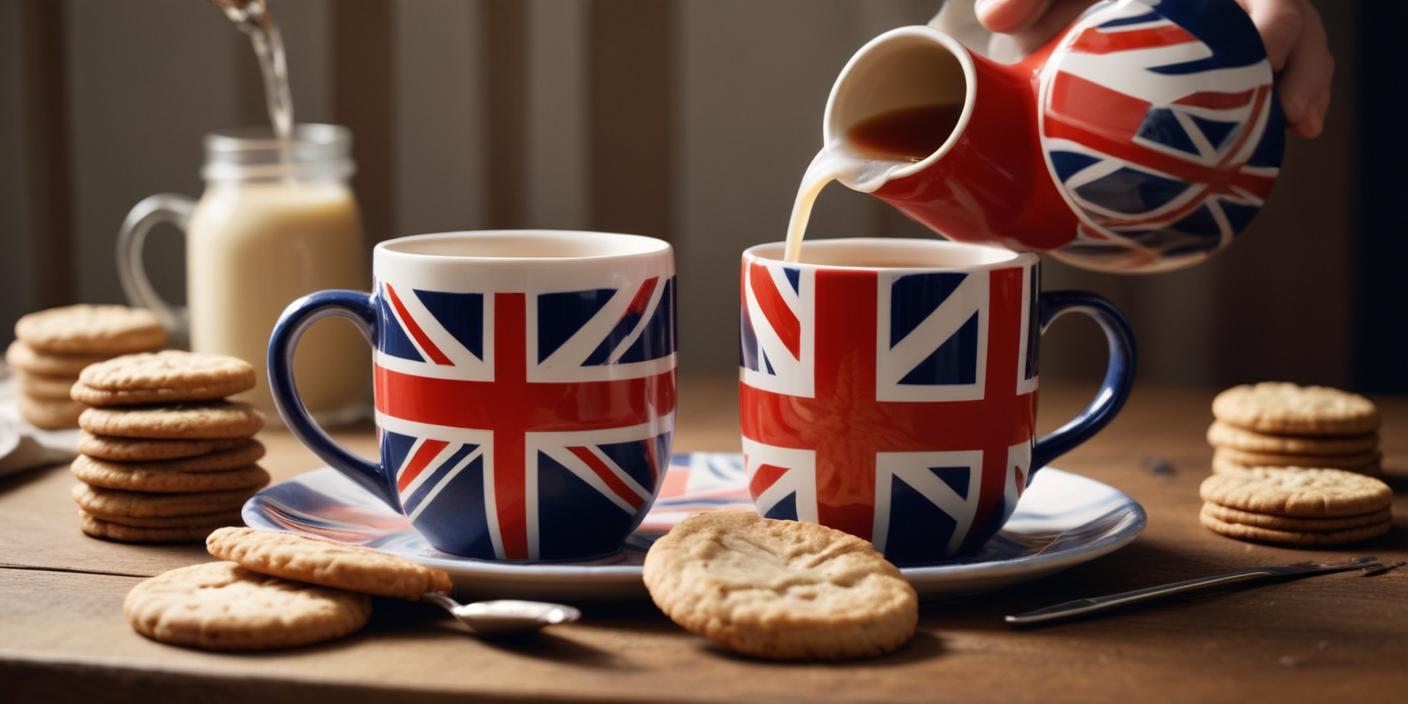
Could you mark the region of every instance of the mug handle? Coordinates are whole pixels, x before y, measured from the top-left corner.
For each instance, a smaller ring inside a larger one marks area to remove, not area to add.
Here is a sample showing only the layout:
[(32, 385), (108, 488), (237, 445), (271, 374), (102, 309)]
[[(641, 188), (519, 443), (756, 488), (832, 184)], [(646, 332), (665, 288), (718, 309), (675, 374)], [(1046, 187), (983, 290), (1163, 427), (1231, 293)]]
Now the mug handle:
[(313, 419), (302, 402), (294, 380), (293, 367), (294, 353), (301, 337), (316, 321), (332, 317), (344, 318), (356, 325), (371, 346), (376, 347), (376, 308), (373, 294), (348, 290), (325, 290), (306, 295), (292, 302), (283, 312), (274, 327), (270, 338), (267, 361), (269, 381), (273, 398), (280, 415), (294, 436), (317, 456), (398, 512), (401, 508), (398, 495), (392, 490), (380, 463), (368, 461), (352, 453), (332, 439)]
[(186, 308), (170, 305), (157, 294), (148, 277), (143, 261), (143, 251), (146, 238), (152, 228), (159, 224), (173, 224), (184, 236), (195, 205), (195, 200), (182, 195), (169, 193), (153, 195), (135, 204), (120, 226), (116, 249), (116, 260), (120, 283), (130, 304), (152, 310), (163, 326), (177, 338), (184, 339), (188, 333)]
[(1055, 291), (1041, 293), (1039, 300), (1040, 331), (1044, 332), (1054, 320), (1067, 313), (1079, 313), (1089, 316), (1102, 328), (1108, 344), (1109, 356), (1106, 372), (1098, 392), (1090, 404), (1075, 417), (1054, 431), (1036, 441), (1032, 459), (1032, 473), (1089, 439), (1113, 419), (1128, 398), (1135, 370), (1135, 344), (1133, 332), (1126, 318), (1110, 301), (1093, 293), (1082, 291)]

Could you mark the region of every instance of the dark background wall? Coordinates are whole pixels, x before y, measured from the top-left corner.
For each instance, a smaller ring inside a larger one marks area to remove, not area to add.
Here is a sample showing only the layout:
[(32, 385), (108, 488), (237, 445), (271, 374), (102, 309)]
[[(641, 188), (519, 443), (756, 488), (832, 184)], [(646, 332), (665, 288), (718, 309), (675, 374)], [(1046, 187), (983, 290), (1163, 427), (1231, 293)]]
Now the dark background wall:
[[(368, 241), (401, 234), (490, 227), (560, 227), (623, 230), (663, 236), (676, 244), (681, 275), (683, 364), (687, 370), (727, 372), (734, 364), (737, 256), (749, 244), (781, 238), (798, 178), (818, 144), (822, 108), (834, 75), (858, 45), (888, 27), (926, 21), (938, 7), (934, 0), (302, 0), (273, 6), (288, 44), (298, 119), (347, 123), (356, 132), (357, 192), (368, 217)], [(1401, 83), (1394, 34), (1404, 25), (1402, 5), (1319, 2), (1337, 61), (1335, 96), (1324, 137), (1311, 142), (1291, 138), (1280, 182), (1267, 208), (1237, 245), (1193, 270), (1148, 277), (1103, 276), (1048, 263), (1045, 286), (1090, 288), (1113, 298), (1133, 319), (1141, 345), (1142, 382), (1210, 385), (1275, 377), (1380, 390), (1408, 389), (1401, 359), (1408, 350), (1400, 324), (1407, 304), (1400, 167), (1405, 143), (1394, 132), (1393, 91), (1359, 89)], [(117, 227), (129, 206), (160, 190), (199, 193), (200, 136), (208, 129), (263, 121), (259, 79), (248, 45), (212, 7), (196, 0), (0, 0), (0, 191), (0, 339), (23, 312), (65, 302), (121, 300), (111, 253)], [(822, 196), (812, 236), (926, 234), (884, 205), (837, 187)], [(1092, 378), (1105, 353), (1091, 326), (1063, 321), (1044, 342), (1044, 375)], [(178, 237), (154, 237), (148, 260), (159, 288), (180, 299), (183, 255)]]

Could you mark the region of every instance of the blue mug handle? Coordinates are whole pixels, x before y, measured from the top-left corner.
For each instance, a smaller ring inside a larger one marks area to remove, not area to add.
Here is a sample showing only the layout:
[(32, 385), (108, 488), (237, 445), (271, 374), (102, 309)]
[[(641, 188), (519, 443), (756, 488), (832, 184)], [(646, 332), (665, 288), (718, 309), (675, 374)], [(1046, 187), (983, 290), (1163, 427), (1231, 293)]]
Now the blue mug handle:
[(1055, 319), (1066, 313), (1079, 313), (1089, 316), (1102, 328), (1108, 344), (1109, 356), (1106, 372), (1096, 397), (1081, 413), (1051, 433), (1035, 441), (1032, 461), (1032, 473), (1089, 439), (1113, 419), (1127, 399), (1135, 372), (1135, 344), (1133, 332), (1126, 318), (1110, 301), (1093, 293), (1082, 291), (1055, 291), (1041, 293), (1039, 300), (1040, 331), (1044, 332)]
[(269, 381), (273, 398), (282, 419), (296, 438), (321, 459), (398, 512), (402, 511), (397, 493), (392, 490), (381, 465), (361, 458), (335, 442), (310, 416), (299, 395), (293, 375), (294, 352), (301, 336), (314, 322), (331, 317), (345, 318), (355, 324), (375, 350), (377, 342), (376, 306), (373, 294), (348, 290), (327, 290), (310, 294), (293, 301), (282, 313), (270, 337), (267, 363)]

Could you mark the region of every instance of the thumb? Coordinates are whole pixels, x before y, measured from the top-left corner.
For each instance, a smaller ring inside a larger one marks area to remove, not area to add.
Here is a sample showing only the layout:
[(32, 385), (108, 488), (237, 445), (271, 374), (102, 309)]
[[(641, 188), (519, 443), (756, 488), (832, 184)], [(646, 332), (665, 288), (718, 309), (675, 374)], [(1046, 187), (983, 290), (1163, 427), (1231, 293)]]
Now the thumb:
[(1044, 14), (1051, 4), (1051, 0), (976, 0), (974, 10), (979, 22), (988, 30), (995, 33), (1012, 33), (1032, 23)]

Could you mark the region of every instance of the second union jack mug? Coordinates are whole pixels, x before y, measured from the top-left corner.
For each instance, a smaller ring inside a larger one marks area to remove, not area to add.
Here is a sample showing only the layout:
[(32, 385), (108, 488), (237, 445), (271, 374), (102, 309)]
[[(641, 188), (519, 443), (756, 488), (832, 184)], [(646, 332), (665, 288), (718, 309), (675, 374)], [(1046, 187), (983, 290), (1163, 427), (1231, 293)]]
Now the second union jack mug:
[[(456, 555), (496, 560), (560, 560), (589, 558), (614, 552), (642, 519), (658, 491), (668, 462), (675, 411), (675, 294), (673, 253), (667, 242), (636, 235), (535, 230), (446, 233), (399, 238), (376, 245), (373, 257), (374, 291), (321, 291), (292, 302), (275, 326), (270, 342), (268, 370), (275, 401), (289, 429), (316, 455), (405, 516), (436, 549)], [(380, 462), (368, 462), (338, 445), (315, 423), (299, 400), (291, 362), (300, 335), (314, 322), (329, 315), (350, 319), (374, 346), (373, 376)]]
[[(842, 239), (805, 242), (800, 263), (784, 263), (782, 243), (759, 245), (743, 252), (742, 273), (740, 416), (749, 489), (760, 515), (817, 522), (869, 539), (893, 562), (920, 565), (979, 547), (1006, 522), (1035, 471), (1093, 435), (1116, 415), (1128, 394), (1134, 371), (1134, 340), (1127, 321), (1111, 303), (1091, 293), (1069, 291), (1040, 293), (1038, 255), (985, 246), (933, 240)], [(1039, 336), (1050, 322), (1067, 311), (1090, 315), (1104, 331), (1111, 352), (1106, 374), (1096, 399), (1077, 417), (1046, 437), (1035, 438)]]

